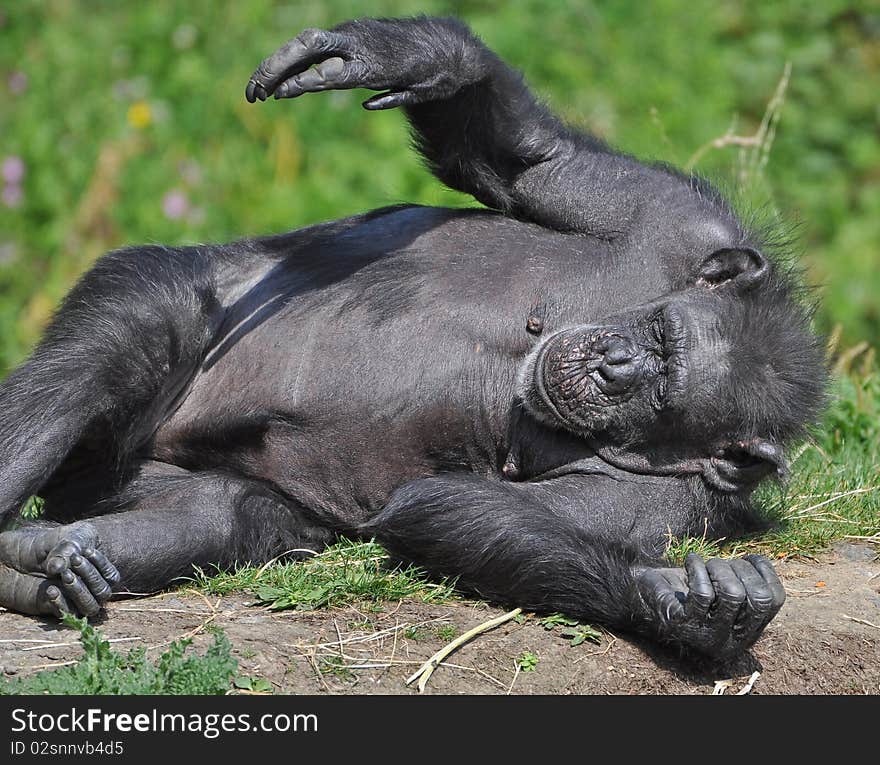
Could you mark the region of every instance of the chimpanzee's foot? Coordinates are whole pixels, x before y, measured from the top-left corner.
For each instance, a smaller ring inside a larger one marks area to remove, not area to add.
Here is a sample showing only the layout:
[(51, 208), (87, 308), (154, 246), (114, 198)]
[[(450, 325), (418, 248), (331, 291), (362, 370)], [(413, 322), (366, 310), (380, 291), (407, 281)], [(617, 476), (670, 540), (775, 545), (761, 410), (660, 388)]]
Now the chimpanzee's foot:
[(384, 109), (448, 97), (471, 82), (478, 80), (484, 68), (486, 50), (462, 24), (449, 19), (391, 20), (364, 19), (342, 24), (331, 30), (307, 29), (291, 40), (262, 62), (250, 78), (246, 91), (247, 101), (265, 100), (272, 93), (277, 98), (293, 98), (309, 92), (360, 87), (388, 91), (365, 101), (364, 106), (370, 110)]
[(734, 560), (714, 559), (704, 562), (700, 556), (693, 553), (687, 556), (685, 567), (668, 569), (646, 568), (636, 572), (637, 585), (648, 614), (647, 618), (655, 624), (661, 639), (672, 641), (714, 658), (728, 659), (744, 651), (753, 644), (784, 603), (785, 591), (770, 561), (757, 554)]
[(54, 527), (33, 526), (0, 533), (0, 605), (19, 612), (31, 614), (48, 614), (79, 613), (86, 616), (94, 616), (111, 596), (113, 585), (120, 581), (120, 573), (98, 548), (98, 535), (93, 525), (83, 520), (72, 524)]

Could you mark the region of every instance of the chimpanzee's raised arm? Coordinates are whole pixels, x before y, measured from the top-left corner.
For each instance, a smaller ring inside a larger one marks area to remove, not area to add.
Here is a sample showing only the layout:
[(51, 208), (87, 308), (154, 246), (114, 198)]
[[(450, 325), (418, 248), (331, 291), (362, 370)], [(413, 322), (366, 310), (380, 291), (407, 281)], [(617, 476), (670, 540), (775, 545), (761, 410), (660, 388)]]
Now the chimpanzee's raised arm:
[(373, 535), (394, 554), (439, 575), (455, 577), (458, 585), (490, 600), (545, 612), (558, 612), (615, 629), (636, 632), (719, 659), (730, 658), (751, 646), (785, 601), (785, 592), (769, 561), (758, 554), (735, 560), (713, 559), (704, 562), (697, 554), (689, 554), (684, 568), (670, 568), (657, 559), (664, 534), (694, 533), (699, 514), (679, 481), (627, 483), (599, 476), (570, 476), (534, 483), (515, 483), (487, 480), (476, 475), (449, 475), (415, 481), (397, 490), (384, 510), (360, 530)]
[[(585, 232), (610, 240), (640, 230), (641, 219), (664, 220), (674, 229), (708, 217), (694, 214), (703, 203), (682, 177), (614, 152), (597, 139), (569, 129), (538, 102), (525, 85), (520, 74), (506, 65), (458, 20), (422, 17), (390, 20), (365, 19), (344, 23), (328, 31), (309, 28), (262, 62), (249, 81), (246, 94), (249, 101), (296, 97), (308, 92), (361, 87), (384, 91), (363, 103), (370, 110), (404, 106), (413, 128), (416, 143), (437, 176), (447, 185), (470, 194), (494, 209), (562, 231)], [(681, 231), (669, 231), (680, 245)], [(655, 205), (662, 205), (663, 215), (657, 218)]]

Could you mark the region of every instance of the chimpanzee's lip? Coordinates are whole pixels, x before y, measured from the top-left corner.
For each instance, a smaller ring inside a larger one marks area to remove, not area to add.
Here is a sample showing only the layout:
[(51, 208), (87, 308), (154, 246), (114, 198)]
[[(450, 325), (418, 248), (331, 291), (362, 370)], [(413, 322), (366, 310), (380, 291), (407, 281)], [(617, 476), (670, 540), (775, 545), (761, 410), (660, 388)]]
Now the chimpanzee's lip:
[[(586, 340), (591, 334), (602, 329), (597, 326), (587, 325), (559, 331), (551, 337), (541, 350), (536, 362), (536, 386), (541, 399), (559, 423), (566, 426), (577, 425), (588, 431), (591, 425), (574, 411), (569, 411), (567, 415), (563, 413), (549, 392), (546, 377), (548, 369), (547, 357), (564, 337), (574, 335), (582, 337)], [(601, 392), (597, 383), (585, 371), (584, 376), (595, 389)]]

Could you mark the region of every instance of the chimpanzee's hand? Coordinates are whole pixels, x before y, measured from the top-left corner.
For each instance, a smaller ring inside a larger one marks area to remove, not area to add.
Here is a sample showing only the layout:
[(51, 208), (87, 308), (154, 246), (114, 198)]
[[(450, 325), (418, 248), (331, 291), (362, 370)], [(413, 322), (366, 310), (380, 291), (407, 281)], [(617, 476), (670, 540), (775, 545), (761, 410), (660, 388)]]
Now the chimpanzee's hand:
[(0, 533), (0, 604), (15, 611), (31, 614), (48, 614), (79, 613), (86, 616), (95, 616), (112, 594), (112, 586), (121, 580), (116, 568), (98, 548), (98, 537), (93, 525), (84, 521), (55, 527), (32, 526)]
[(384, 109), (450, 97), (461, 88), (482, 78), (492, 54), (458, 21), (451, 19), (422, 19), (380, 20), (368, 19), (346, 22), (330, 30), (307, 29), (288, 42), (260, 64), (250, 79), (246, 91), (247, 101), (264, 100), (273, 93), (276, 99), (297, 97), (304, 93), (336, 89), (364, 88), (386, 91), (364, 102), (364, 107), (371, 110)]
[(749, 555), (739, 560), (711, 559), (705, 562), (699, 555), (692, 553), (687, 556), (684, 568), (647, 568), (636, 571), (637, 588), (644, 604), (645, 616), (661, 639), (681, 644), (698, 652), (715, 658), (726, 659), (739, 654), (753, 644), (784, 603), (785, 591), (769, 560), (759, 555)]

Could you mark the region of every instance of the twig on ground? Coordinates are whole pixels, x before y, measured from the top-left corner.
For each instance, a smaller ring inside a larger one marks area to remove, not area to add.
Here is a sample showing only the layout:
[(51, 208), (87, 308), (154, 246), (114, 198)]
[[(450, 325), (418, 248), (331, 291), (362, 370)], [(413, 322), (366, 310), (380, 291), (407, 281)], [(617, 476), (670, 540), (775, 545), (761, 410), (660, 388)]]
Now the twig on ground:
[[(712, 695), (724, 695), (725, 691), (734, 686), (734, 678), (715, 681)], [(746, 695), (750, 693), (761, 674), (759, 671), (754, 671), (746, 683), (735, 695)]]
[(70, 660), (70, 661), (46, 663), (42, 664), (34, 665), (22, 668), (21, 672), (28, 672), (36, 670), (51, 669), (77, 664), (79, 660)]
[(876, 629), (880, 629), (880, 625), (873, 623), (869, 621), (849, 616), (850, 615), (842, 614), (843, 618), (851, 621), (871, 627)]
[(870, 536), (848, 535), (844, 535), (844, 539), (851, 540), (859, 541), (871, 544), (875, 544), (880, 545), (880, 534)]
[[(340, 665), (339, 669), (347, 670), (358, 669), (385, 669), (395, 666), (402, 666), (423, 665), (421, 661), (402, 659), (381, 659), (371, 660), (364, 657), (355, 657), (345, 654), (341, 657), (346, 661), (355, 663)], [(506, 688), (505, 684), (498, 679), (479, 668), (442, 661), (437, 665), (449, 668), (472, 672), (477, 674), (501, 688)], [(301, 658), (310, 660), (313, 666), (317, 669), (316, 659), (317, 655), (316, 651), (298, 654)], [(338, 657), (339, 653), (327, 653), (326, 657)]]
[[(32, 651), (65, 647), (78, 646), (82, 645), (80, 641), (76, 641), (72, 642), (64, 642), (43, 644), (34, 646), (26, 647), (18, 650), (25, 651)], [(126, 637), (124, 638), (116, 638), (105, 640), (109, 643), (116, 643), (142, 640), (142, 637)]]
[(219, 614), (218, 609), (222, 599), (220, 596), (213, 605), (203, 593), (194, 589), (188, 589), (187, 591), (192, 592), (199, 596), (205, 603), (210, 610), (210, 614), (198, 625), (194, 628), (174, 638), (153, 645), (147, 646), (146, 650), (151, 651), (169, 644), (178, 640), (187, 640), (192, 638), (203, 631), (216, 619)]
[(310, 661), (311, 666), (312, 666), (317, 677), (323, 686), (326, 692), (330, 692), (331, 690), (328, 684), (324, 678), (323, 674), (318, 666), (316, 659), (316, 651), (312, 650), (309, 654), (305, 654)]
[[(448, 616), (432, 619), (412, 624), (406, 622), (402, 623), (398, 623), (393, 627), (370, 633), (365, 635), (354, 637), (349, 637), (341, 640), (341, 644), (346, 644), (364, 642), (369, 642), (380, 639), (391, 634), (395, 634), (399, 631), (411, 627), (419, 627), (436, 622), (448, 620)], [(290, 647), (301, 650), (319, 649), (340, 646), (340, 640), (331, 642), (314, 644), (290, 644)]]
[(460, 647), (478, 635), (490, 630), (512, 620), (523, 612), (521, 608), (517, 608), (501, 616), (483, 623), (463, 634), (448, 644), (433, 655), (413, 674), (405, 682), (407, 686), (418, 679), (418, 685), (419, 693), (423, 693), (429, 679), (438, 665), (448, 656)]
[(129, 607), (117, 607), (113, 610), (118, 611), (141, 613), (179, 613), (189, 615), (209, 615), (209, 612), (205, 612), (189, 609), (165, 608), (151, 608)]
[(510, 684), (506, 692), (506, 695), (510, 695), (514, 685), (520, 673), (521, 668), (518, 662), (514, 661), (513, 663), (515, 668), (515, 671), (513, 679)]
[(750, 693), (761, 674), (760, 672), (756, 671), (752, 673), (752, 674), (744, 687), (738, 691), (736, 695), (746, 695)]

